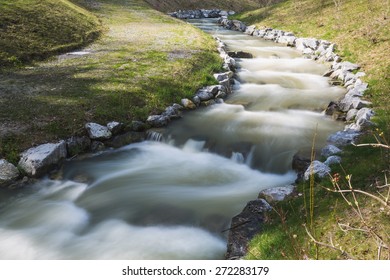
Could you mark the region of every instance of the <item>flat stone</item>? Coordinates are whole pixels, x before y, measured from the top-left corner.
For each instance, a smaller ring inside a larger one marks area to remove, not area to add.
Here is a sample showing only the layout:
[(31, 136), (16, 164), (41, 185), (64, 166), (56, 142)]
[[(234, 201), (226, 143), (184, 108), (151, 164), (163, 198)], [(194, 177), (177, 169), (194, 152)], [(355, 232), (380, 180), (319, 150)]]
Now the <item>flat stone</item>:
[(266, 189), (260, 192), (259, 197), (259, 198), (263, 198), (269, 203), (286, 200), (285, 199), (288, 197), (292, 195), (295, 190), (296, 187), (293, 185), (289, 185), (285, 186), (275, 187), (267, 189)]

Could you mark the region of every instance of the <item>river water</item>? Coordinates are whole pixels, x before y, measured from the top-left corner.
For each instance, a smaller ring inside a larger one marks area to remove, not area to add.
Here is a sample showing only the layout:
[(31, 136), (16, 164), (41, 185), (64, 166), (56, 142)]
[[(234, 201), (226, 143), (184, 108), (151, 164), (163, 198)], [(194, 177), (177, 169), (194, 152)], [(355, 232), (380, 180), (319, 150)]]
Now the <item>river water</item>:
[(44, 179), (27, 190), (2, 199), (0, 207), (0, 258), (5, 259), (222, 259), (226, 248), (226, 236), (220, 232), (228, 228), (231, 217), (239, 213), (248, 201), (254, 199), (262, 189), (289, 184), (295, 180), (296, 175), (291, 169), (291, 161), (294, 154), (308, 155), (311, 151), (313, 136), (317, 133), (316, 146), (323, 146), (328, 135), (340, 129), (341, 125), (325, 116), (322, 112), (331, 100), (337, 100), (344, 92), (342, 88), (330, 87), (327, 79), (322, 77), (327, 67), (304, 58), (295, 50), (235, 32), (221, 29), (211, 20), (197, 20), (192, 23), (217, 36), (228, 45), (229, 50), (250, 52), (254, 55), (254, 59), (240, 59), (237, 81), (233, 93), (225, 102), (186, 114), (184, 118), (171, 124), (159, 137), (162, 141), (146, 141), (69, 162), (63, 167), (63, 180)]

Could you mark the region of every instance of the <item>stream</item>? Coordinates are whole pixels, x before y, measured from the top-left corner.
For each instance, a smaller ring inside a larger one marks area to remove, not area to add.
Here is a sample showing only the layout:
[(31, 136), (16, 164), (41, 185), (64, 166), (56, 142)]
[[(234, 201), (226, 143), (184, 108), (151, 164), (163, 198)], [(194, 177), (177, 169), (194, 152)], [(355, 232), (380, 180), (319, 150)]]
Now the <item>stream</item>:
[(170, 124), (161, 134), (152, 136), (160, 141), (146, 141), (67, 162), (64, 167), (61, 180), (44, 179), (27, 189), (12, 195), (3, 194), (0, 206), (0, 259), (223, 259), (226, 248), (226, 231), (232, 217), (240, 212), (249, 200), (254, 200), (262, 189), (290, 184), (295, 181), (296, 175), (291, 166), (293, 156), (298, 153), (305, 156), (310, 155), (314, 134), (317, 148), (324, 146), (328, 135), (341, 129), (343, 125), (324, 115), (323, 111), (332, 100), (336, 100), (344, 94), (344, 88), (329, 86), (328, 79), (321, 76), (328, 68), (303, 57), (296, 50), (219, 27), (214, 20), (192, 20), (191, 23), (220, 38), (233, 51), (245, 51), (254, 55), (254, 59), (238, 59), (237, 79), (233, 92), (223, 103), (187, 113), (183, 118)]

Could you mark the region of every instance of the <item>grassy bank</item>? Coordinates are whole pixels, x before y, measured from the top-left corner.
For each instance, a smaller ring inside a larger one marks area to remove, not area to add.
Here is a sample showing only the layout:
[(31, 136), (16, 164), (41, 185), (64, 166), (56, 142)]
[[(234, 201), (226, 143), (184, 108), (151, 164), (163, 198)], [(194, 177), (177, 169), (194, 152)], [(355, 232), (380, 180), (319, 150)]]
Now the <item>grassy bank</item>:
[(163, 0), (165, 1), (157, 0), (144, 0), (156, 9), (165, 12), (171, 12), (179, 10), (200, 9), (212, 9), (214, 8), (219, 9), (232, 10), (236, 12), (241, 12), (243, 11), (257, 9), (264, 6), (274, 3), (282, 1), (283, 0), (243, 0), (239, 1), (233, 0), (216, 0), (212, 1), (208, 0)]
[(125, 122), (145, 119), (150, 113), (158, 113), (168, 105), (194, 93), (202, 85), (215, 83), (212, 73), (221, 66), (220, 58), (215, 49), (215, 43), (213, 39), (187, 24), (164, 15), (150, 8), (143, 0), (112, 0), (90, 1), (75, 0), (74, 3), (86, 8), (100, 19), (106, 31), (97, 41), (86, 49), (89, 53), (82, 56), (63, 55), (42, 63), (16, 68), (3, 68), (0, 74), (0, 157), (5, 157), (12, 161), (16, 161), (20, 151), (28, 147), (77, 134), (85, 133), (83, 127), (86, 122), (93, 121), (103, 124), (113, 120)]
[(0, 66), (11, 65), (16, 65), (36, 59), (41, 59), (60, 52), (85, 45), (89, 43), (99, 35), (101, 31), (101, 26), (99, 20), (94, 15), (66, 0), (45, 0), (41, 1), (35, 0), (2, 0), (0, 4)]
[[(280, 203), (276, 207), (278, 213), (272, 214), (264, 234), (257, 236), (252, 242), (248, 258), (281, 259), (322, 258), (320, 259), (349, 258), (341, 252), (345, 250), (353, 257), (363, 259), (377, 259), (381, 250), (380, 258), (390, 258), (388, 249), (380, 247), (378, 238), (372, 235), (378, 234), (387, 245), (390, 243), (390, 214), (389, 207), (380, 204), (377, 200), (360, 193), (356, 198), (364, 219), (353, 208), (356, 204), (351, 193), (346, 195), (353, 205), (347, 203), (340, 194), (329, 192), (325, 188), (335, 189), (330, 178), (310, 184), (301, 184), (298, 189), (303, 195), (292, 202)], [(380, 142), (386, 145), (390, 137), (390, 96), (390, 60), (387, 53), (390, 47), (389, 1), (377, 0), (370, 1), (362, 0), (357, 1), (347, 0), (334, 1), (330, 0), (315, 1), (311, 0), (290, 0), (272, 6), (239, 14), (237, 18), (249, 24), (254, 24), (260, 27), (267, 26), (293, 32), (300, 37), (312, 37), (324, 39), (334, 42), (338, 45), (338, 52), (346, 60), (360, 64), (367, 75), (363, 78), (370, 86), (365, 98), (373, 102), (373, 108), (376, 112), (375, 121), (377, 125), (359, 140), (363, 143)], [(333, 167), (333, 174), (340, 174), (340, 187), (350, 191), (350, 187), (369, 192), (382, 199), (388, 199), (388, 187), (378, 188), (385, 184), (390, 168), (388, 148), (360, 147), (349, 147), (344, 151), (342, 166)], [(313, 241), (301, 224), (306, 224), (310, 233), (321, 245)], [(324, 245), (334, 244), (335, 249)]]

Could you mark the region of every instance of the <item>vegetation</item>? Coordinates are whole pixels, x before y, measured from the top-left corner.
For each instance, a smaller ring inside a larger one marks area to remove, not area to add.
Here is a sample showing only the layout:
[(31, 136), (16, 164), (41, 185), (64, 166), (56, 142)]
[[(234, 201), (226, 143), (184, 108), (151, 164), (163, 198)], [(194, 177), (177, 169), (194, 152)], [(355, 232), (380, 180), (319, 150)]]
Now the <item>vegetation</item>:
[(284, 0), (239, 0), (241, 1), (233, 0), (212, 0), (214, 1), (206, 0), (163, 0), (165, 1), (157, 0), (144, 0), (148, 3), (153, 7), (158, 10), (166, 12), (171, 12), (179, 10), (200, 9), (211, 9), (215, 8), (219, 9), (232, 10), (236, 12), (240, 12), (248, 10), (251, 10), (266, 6), (275, 3), (283, 1)]
[(1, 0), (0, 5), (0, 65), (15, 65), (37, 59), (41, 59), (50, 55), (85, 45), (89, 43), (99, 35), (101, 31), (101, 26), (99, 20), (92, 14), (66, 0), (45, 0), (41, 1), (35, 0)]
[[(237, 18), (247, 23), (259, 26), (267, 26), (293, 32), (300, 37), (312, 37), (324, 39), (334, 42), (338, 45), (338, 52), (346, 60), (358, 63), (367, 74), (363, 79), (371, 85), (365, 98), (373, 102), (373, 108), (376, 113), (374, 120), (377, 126), (360, 139), (361, 143), (380, 143), (385, 146), (378, 147), (368, 146), (350, 147), (344, 151), (342, 166), (334, 167), (332, 173), (338, 175), (340, 188), (347, 190), (352, 189), (367, 192), (388, 201), (388, 190), (387, 179), (390, 169), (389, 156), (386, 139), (390, 139), (390, 104), (389, 100), (390, 84), (390, 65), (387, 53), (390, 46), (389, 1), (343, 0), (339, 1), (327, 0), (316, 1), (312, 0), (290, 0), (271, 6), (239, 14)], [(328, 259), (353, 257), (360, 259), (390, 258), (388, 249), (378, 246), (378, 239), (372, 237), (374, 231), (388, 247), (390, 240), (390, 210), (368, 195), (357, 194), (354, 201), (354, 192), (345, 194), (352, 204), (347, 204), (340, 193), (331, 191), (336, 188), (334, 178), (314, 182), (299, 184), (299, 192), (304, 195), (294, 200), (276, 205), (277, 211), (272, 215), (264, 233), (256, 237), (252, 242), (248, 258), (275, 259), (294, 259), (315, 258)], [(356, 201), (361, 209), (355, 212)], [(360, 217), (360, 211), (364, 219)], [(306, 224), (307, 232), (303, 224)]]
[[(72, 14), (76, 10), (92, 19), (99, 18), (105, 30), (102, 36), (96, 42), (84, 50), (90, 53), (83, 55), (62, 55), (51, 60), (18, 67), (3, 67), (0, 72), (0, 156), (16, 162), (18, 152), (34, 145), (85, 132), (83, 127), (86, 122), (93, 121), (104, 124), (113, 120), (127, 123), (133, 120), (144, 120), (148, 114), (161, 112), (168, 104), (179, 102), (181, 98), (192, 96), (197, 89), (204, 85), (215, 83), (212, 73), (221, 68), (221, 61), (217, 52), (215, 40), (192, 26), (153, 10), (141, 0), (102, 0), (97, 2), (89, 0), (74, 0), (73, 3), (62, 1), (64, 6), (69, 5)], [(45, 3), (51, 10), (51, 1), (36, 1), (43, 8)], [(39, 37), (33, 37), (31, 45), (41, 45)], [(6, 60), (10, 60), (10, 56), (6, 53)], [(18, 6), (7, 5), (8, 9)], [(30, 20), (39, 16), (29, 16)], [(76, 24), (80, 30), (85, 28)], [(25, 0), (14, 3), (29, 2)], [(37, 29), (40, 23), (36, 22)], [(0, 45), (3, 52), (4, 46)]]

